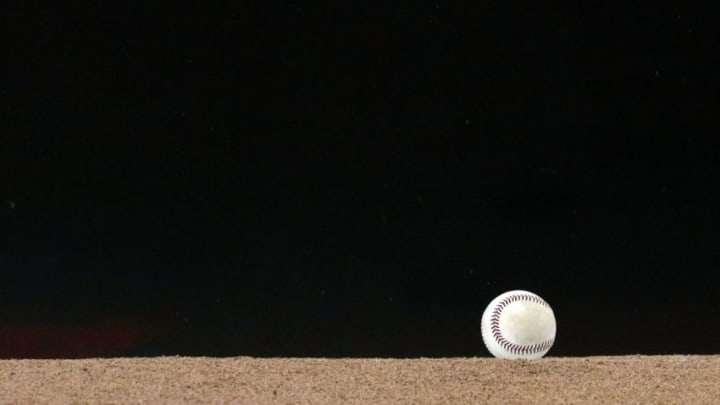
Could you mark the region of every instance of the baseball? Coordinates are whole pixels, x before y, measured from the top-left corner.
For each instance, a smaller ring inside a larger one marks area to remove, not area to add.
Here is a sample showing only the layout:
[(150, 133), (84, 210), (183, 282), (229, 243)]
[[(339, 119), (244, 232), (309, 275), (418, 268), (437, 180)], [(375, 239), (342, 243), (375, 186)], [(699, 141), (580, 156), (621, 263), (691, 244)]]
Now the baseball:
[(538, 359), (544, 356), (550, 349), (554, 342), (556, 334), (556, 320), (552, 309), (549, 304), (540, 297), (532, 292), (520, 290), (514, 290), (503, 293), (490, 302), (483, 314), (481, 322), (482, 337), (485, 345), (493, 356), (504, 359)]

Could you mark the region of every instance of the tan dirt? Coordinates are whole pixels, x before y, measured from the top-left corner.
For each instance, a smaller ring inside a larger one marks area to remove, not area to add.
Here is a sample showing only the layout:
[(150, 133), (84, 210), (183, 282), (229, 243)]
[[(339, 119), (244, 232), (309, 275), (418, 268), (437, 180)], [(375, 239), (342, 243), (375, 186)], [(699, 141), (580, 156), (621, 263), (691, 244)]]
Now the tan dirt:
[(187, 357), (127, 358), (67, 360), (0, 360), (0, 404), (135, 403), (160, 404), (164, 403), (321, 404), (425, 404), (453, 403), (458, 404), (598, 404), (602, 403), (645, 404), (720, 404), (720, 356), (638, 356), (584, 357), (513, 361), (487, 358), (393, 359), (252, 358), (248, 357), (219, 358)]

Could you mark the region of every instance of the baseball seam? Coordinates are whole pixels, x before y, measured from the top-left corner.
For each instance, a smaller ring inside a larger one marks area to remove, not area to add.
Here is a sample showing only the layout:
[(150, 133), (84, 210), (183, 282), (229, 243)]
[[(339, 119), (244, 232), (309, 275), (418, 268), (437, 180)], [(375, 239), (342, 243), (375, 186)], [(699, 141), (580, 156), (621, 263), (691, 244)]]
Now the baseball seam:
[(499, 302), (493, 310), (490, 319), (490, 330), (495, 341), (504, 349), (509, 352), (516, 354), (530, 354), (543, 352), (549, 350), (554, 343), (554, 339), (545, 340), (545, 341), (530, 345), (525, 345), (513, 343), (506, 339), (500, 329), (500, 316), (507, 305), (519, 301), (528, 301), (537, 303), (550, 308), (549, 304), (541, 298), (537, 296), (526, 294), (512, 294)]

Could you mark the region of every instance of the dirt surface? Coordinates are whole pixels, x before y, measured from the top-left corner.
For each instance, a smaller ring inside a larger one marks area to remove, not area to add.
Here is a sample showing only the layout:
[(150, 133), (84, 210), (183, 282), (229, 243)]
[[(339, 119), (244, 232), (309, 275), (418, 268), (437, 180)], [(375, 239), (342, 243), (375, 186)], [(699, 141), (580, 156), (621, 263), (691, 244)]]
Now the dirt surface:
[(255, 404), (346, 403), (495, 403), (499, 404), (528, 403), (548, 404), (643, 403), (712, 404), (720, 399), (720, 356), (678, 356), (619, 356), (615, 357), (549, 358), (529, 361), (513, 361), (484, 358), (410, 359), (350, 359), (286, 358), (266, 359), (243, 357), (226, 358), (176, 357), (61, 360), (0, 360), (0, 403), (251, 403)]

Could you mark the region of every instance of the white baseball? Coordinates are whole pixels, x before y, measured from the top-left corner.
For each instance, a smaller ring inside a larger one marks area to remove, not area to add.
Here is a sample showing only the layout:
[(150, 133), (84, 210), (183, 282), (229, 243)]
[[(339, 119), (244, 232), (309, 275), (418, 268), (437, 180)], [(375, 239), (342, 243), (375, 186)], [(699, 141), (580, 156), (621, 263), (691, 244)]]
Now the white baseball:
[(552, 309), (549, 304), (537, 295), (531, 292), (520, 290), (514, 290), (503, 293), (490, 302), (483, 314), (481, 322), (482, 337), (485, 345), (492, 355), (498, 358), (509, 359), (538, 359), (544, 356), (550, 349), (554, 342), (556, 334), (556, 320)]

